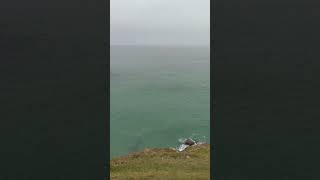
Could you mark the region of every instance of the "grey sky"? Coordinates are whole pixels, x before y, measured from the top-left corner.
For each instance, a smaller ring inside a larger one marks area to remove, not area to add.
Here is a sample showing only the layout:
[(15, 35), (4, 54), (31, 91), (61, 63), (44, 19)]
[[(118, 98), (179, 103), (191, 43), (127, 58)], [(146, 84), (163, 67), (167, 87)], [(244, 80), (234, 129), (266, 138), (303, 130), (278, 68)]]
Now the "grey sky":
[(111, 45), (119, 44), (156, 45), (209, 45), (210, 33), (210, 0), (111, 0), (111, 12), (110, 27)]

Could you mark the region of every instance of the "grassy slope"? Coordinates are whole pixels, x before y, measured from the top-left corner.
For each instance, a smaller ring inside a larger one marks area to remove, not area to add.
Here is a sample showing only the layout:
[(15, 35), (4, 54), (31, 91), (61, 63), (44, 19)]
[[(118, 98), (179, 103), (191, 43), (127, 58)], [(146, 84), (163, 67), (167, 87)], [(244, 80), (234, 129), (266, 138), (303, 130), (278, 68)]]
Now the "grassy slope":
[(131, 154), (127, 156), (116, 158), (111, 161), (111, 179), (114, 180), (130, 179), (137, 180), (147, 179), (180, 180), (186, 180), (190, 179), (195, 180), (208, 180), (210, 173), (210, 157), (209, 159), (210, 151), (210, 145), (206, 144), (198, 145), (187, 148), (184, 152), (177, 152), (174, 150), (167, 148), (150, 149), (146, 149), (143, 151)]

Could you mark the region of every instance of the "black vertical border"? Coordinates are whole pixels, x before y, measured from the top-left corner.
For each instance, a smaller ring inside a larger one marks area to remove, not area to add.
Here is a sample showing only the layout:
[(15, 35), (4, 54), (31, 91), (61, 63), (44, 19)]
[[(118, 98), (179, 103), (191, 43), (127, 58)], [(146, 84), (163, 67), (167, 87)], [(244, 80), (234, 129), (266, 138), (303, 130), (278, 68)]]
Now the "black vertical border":
[[(319, 153), (320, 147), (318, 142), (320, 137), (318, 121), (320, 116), (319, 109), (319, 56), (319, 25), (320, 19), (319, 8), (320, 4), (316, 1), (246, 1), (224, 0), (217, 1), (213, 0), (211, 6), (211, 62), (210, 67), (211, 71), (211, 94), (210, 98), (211, 104), (211, 136), (214, 144), (220, 145), (213, 152), (215, 160), (211, 163), (214, 176), (223, 179), (259, 179), (263, 180), (276, 179), (281, 180), (290, 179), (319, 179)], [(234, 98), (241, 95), (254, 94), (256, 99), (232, 99), (234, 105), (226, 101), (225, 89)], [(232, 113), (226, 108), (241, 108), (241, 104), (234, 102), (238, 100), (245, 100), (248, 104), (242, 107), (242, 112), (238, 109)], [(224, 119), (215, 119), (218, 113)], [(247, 24), (238, 22), (246, 22), (248, 18), (251, 22)], [(212, 15), (217, 15), (216, 20), (212, 19)], [(219, 112), (215, 109), (218, 102)], [(219, 28), (214, 28), (216, 21)], [(213, 27), (218, 34), (213, 34)], [(260, 81), (267, 78), (266, 82)], [(218, 13), (212, 12), (218, 9)], [(227, 82), (230, 78), (233, 81)]]
[(216, 151), (216, 146), (215, 144), (216, 140), (215, 131), (214, 120), (215, 107), (216, 103), (215, 98), (216, 100), (216, 95), (214, 92), (214, 70), (213, 72), (214, 66), (213, 68), (215, 57), (215, 21), (216, 11), (215, 9), (216, 5), (216, 0), (211, 0), (210, 3), (210, 145), (211, 143), (210, 152), (210, 177), (213, 177), (213, 179), (216, 179)]
[(111, 0), (107, 0), (109, 1), (106, 1), (106, 10), (107, 8), (106, 17), (106, 22), (107, 28), (105, 45), (106, 47), (106, 53), (107, 57), (106, 64), (107, 65), (106, 69), (108, 77), (107, 80), (108, 80), (106, 83), (107, 103), (107, 117), (106, 122), (107, 120), (106, 127), (106, 137), (105, 139), (107, 140), (106, 145), (106, 163), (105, 171), (106, 169), (105, 178), (106, 180), (110, 179), (110, 60), (111, 62), (110, 53), (110, 18), (111, 14), (110, 5)]
[(101, 0), (50, 0), (46, 1), (34, 0), (29, 1), (19, 0), (1, 0), (0, 5), (0, 140), (0, 180), (56, 180), (60, 179), (73, 180), (95, 180), (102, 179), (109, 174), (109, 69), (109, 27), (109, 1)]

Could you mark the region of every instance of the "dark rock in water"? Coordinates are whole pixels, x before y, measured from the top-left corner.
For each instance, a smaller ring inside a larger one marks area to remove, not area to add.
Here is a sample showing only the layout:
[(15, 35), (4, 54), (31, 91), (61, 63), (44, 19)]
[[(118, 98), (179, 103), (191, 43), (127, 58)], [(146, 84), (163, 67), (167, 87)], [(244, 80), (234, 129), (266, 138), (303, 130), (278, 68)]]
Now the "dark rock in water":
[(185, 140), (184, 144), (187, 145), (191, 146), (195, 144), (195, 141), (189, 138), (186, 140)]
[(177, 147), (176, 150), (180, 152), (183, 151), (187, 148), (191, 146), (196, 145), (196, 142), (190, 138), (189, 138), (185, 140), (184, 140), (182, 144)]

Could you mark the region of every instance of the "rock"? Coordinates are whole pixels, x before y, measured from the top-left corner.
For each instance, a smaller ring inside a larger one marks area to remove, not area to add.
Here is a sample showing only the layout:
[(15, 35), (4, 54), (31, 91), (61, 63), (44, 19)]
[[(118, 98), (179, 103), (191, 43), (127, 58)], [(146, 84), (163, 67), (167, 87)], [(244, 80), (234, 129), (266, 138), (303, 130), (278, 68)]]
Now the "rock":
[(189, 148), (189, 145), (182, 144), (178, 147), (177, 148), (176, 150), (180, 152), (185, 150), (188, 146)]
[(182, 144), (175, 149), (180, 152), (183, 151), (190, 146), (196, 145), (196, 142), (190, 138), (187, 139), (183, 141), (178, 140), (182, 143)]
[(195, 144), (195, 141), (189, 138), (186, 140), (185, 140), (184, 144), (187, 145), (191, 146)]

